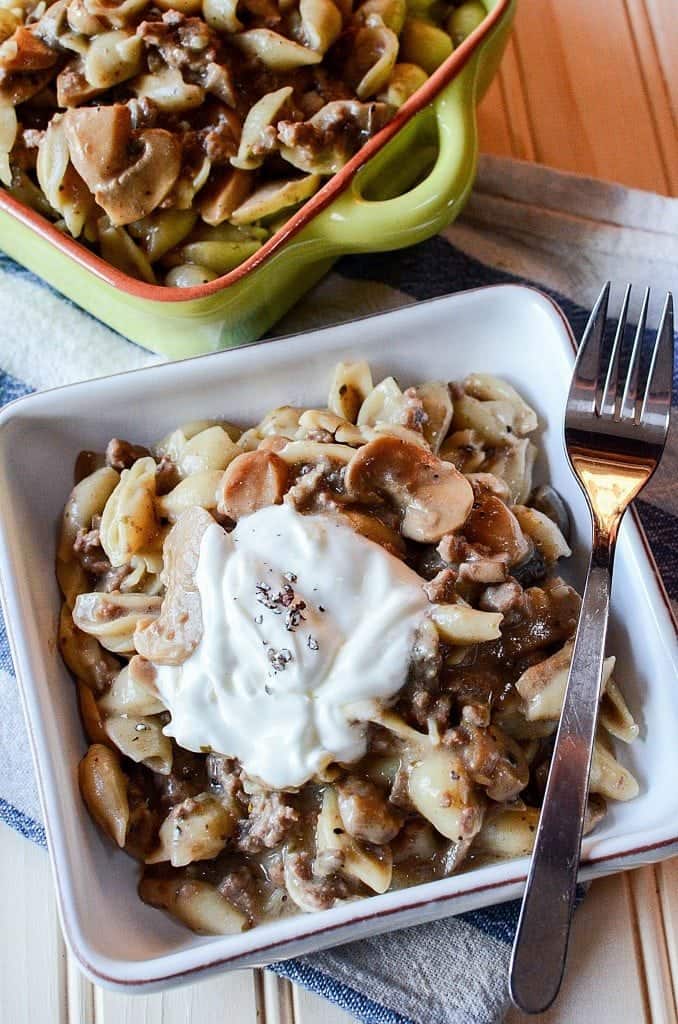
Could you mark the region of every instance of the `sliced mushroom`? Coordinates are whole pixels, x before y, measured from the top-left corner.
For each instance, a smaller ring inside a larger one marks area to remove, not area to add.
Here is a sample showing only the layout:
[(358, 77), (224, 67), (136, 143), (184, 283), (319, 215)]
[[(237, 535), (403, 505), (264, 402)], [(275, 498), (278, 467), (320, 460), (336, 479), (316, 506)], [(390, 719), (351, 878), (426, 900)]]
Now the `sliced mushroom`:
[(348, 494), (357, 500), (368, 504), (388, 499), (403, 512), (401, 531), (404, 536), (420, 542), (434, 542), (463, 525), (473, 506), (473, 490), (467, 480), (450, 464), (442, 461), (418, 445), (389, 435), (385, 435), (372, 441), (357, 451), (346, 471), (345, 483)]
[(114, 225), (119, 226), (135, 221), (150, 214), (166, 196), (177, 180), (181, 164), (181, 146), (170, 132), (156, 128), (133, 134), (131, 111), (123, 103), (104, 107), (70, 109), (64, 113), (63, 122), (72, 163)]
[(237, 208), (241, 207), (252, 191), (254, 180), (253, 175), (244, 170), (233, 168), (231, 169), (221, 169), (202, 191), (200, 197), (200, 211), (202, 219), (209, 225), (217, 226), (229, 219)]
[(338, 514), (342, 520), (347, 522), (355, 532), (380, 545), (397, 557), (404, 558), (405, 554), (405, 545), (400, 535), (380, 520), (374, 516), (363, 513), (353, 509), (342, 509)]
[(279, 180), (263, 184), (232, 212), (230, 219), (232, 223), (238, 225), (248, 225), (271, 217), (281, 211), (297, 205), (307, 199), (317, 191), (321, 183), (321, 177), (316, 174), (310, 174), (302, 178)]
[(142, 621), (137, 626), (134, 637), (137, 652), (154, 663), (174, 665), (181, 663), (189, 657), (199, 642), (202, 634), (202, 616), (199, 592), (195, 582), (195, 573), (198, 565), (201, 543), (205, 532), (214, 522), (210, 514), (200, 507), (193, 507), (182, 513), (166, 538), (163, 551), (164, 565), (163, 573), (166, 589), (159, 617), (152, 622)]
[(218, 512), (237, 520), (262, 508), (276, 504), (281, 504), (289, 481), (289, 473), (287, 463), (272, 451), (258, 450), (254, 452), (246, 452), (236, 457), (224, 473), (218, 492)]
[(43, 42), (30, 28), (18, 26), (10, 38), (3, 42), (0, 48), (0, 68), (4, 73), (21, 72), (29, 73), (42, 71), (55, 65), (58, 58), (58, 53)]
[(482, 491), (476, 498), (471, 512), (464, 526), (464, 533), (468, 540), (475, 544), (481, 544), (494, 554), (506, 555), (509, 565), (518, 565), (530, 553), (530, 544), (523, 534), (522, 525), (503, 501), (488, 491)]

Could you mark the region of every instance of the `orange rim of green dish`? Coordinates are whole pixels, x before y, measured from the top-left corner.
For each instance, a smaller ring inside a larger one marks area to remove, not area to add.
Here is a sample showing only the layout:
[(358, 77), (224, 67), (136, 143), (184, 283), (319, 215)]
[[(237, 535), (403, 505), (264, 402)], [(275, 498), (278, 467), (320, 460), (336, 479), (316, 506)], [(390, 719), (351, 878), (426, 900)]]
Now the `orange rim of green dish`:
[(140, 281), (117, 269), (76, 240), (64, 234), (41, 215), (0, 189), (0, 209), (14, 217), (64, 254), (117, 290), (135, 298), (160, 302), (186, 302), (214, 295), (236, 283), (265, 262), (334, 201), (351, 183), (357, 172), (364, 166), (416, 115), (433, 101), (464, 67), (481, 44), (485, 41), (507, 12), (514, 0), (500, 0), (478, 26), (452, 53), (416, 92), (400, 107), (392, 119), (358, 151), (344, 167), (333, 175), (321, 189), (304, 203), (254, 254), (234, 269), (210, 282), (186, 288), (152, 284)]

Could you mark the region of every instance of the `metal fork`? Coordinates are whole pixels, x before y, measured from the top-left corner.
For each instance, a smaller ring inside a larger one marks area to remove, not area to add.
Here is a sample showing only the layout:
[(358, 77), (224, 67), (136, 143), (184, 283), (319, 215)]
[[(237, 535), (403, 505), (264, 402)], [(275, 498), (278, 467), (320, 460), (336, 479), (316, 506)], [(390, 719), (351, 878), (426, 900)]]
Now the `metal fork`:
[(673, 363), (673, 300), (668, 294), (651, 354), (645, 385), (639, 386), (641, 361), (650, 289), (645, 292), (625, 381), (620, 382), (620, 364), (631, 286), (626, 289), (606, 370), (602, 356), (609, 295), (609, 282), (603, 289), (587, 324), (574, 368), (565, 417), (565, 444), (570, 464), (587, 499), (593, 522), (592, 551), (565, 696), (511, 960), (509, 988), (514, 1004), (528, 1014), (546, 1010), (556, 998), (563, 977), (574, 902), (600, 693), (616, 540), (623, 513), (651, 477), (664, 450), (669, 424)]

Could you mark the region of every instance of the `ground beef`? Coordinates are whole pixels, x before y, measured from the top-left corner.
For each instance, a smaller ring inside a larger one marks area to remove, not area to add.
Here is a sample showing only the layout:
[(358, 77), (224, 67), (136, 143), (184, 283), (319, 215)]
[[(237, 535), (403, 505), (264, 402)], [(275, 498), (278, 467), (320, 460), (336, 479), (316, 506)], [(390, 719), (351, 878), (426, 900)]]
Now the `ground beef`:
[(460, 726), (448, 731), (443, 738), (444, 744), (458, 753), (472, 780), (485, 789), (489, 797), (494, 801), (503, 802), (515, 799), (529, 781), (529, 768), (520, 746), (496, 725), (481, 727), (474, 723), (475, 712), (471, 715), (465, 715)]
[(227, 900), (248, 917), (252, 923), (257, 919), (258, 911), (258, 887), (256, 875), (250, 865), (243, 863), (230, 868), (219, 883), (218, 888), (221, 893)]
[(201, 756), (188, 751), (173, 743), (172, 771), (167, 775), (154, 774), (153, 778), (156, 786), (156, 791), (165, 815), (175, 806), (188, 800), (205, 791), (206, 783), (205, 759)]
[(282, 793), (261, 791), (250, 795), (247, 807), (248, 817), (241, 822), (239, 833), (236, 839), (236, 848), (245, 853), (256, 853), (276, 847), (297, 830), (300, 822), (300, 813), (291, 803), (289, 797)]
[(506, 613), (520, 608), (523, 598), (523, 589), (517, 581), (512, 580), (496, 585), (487, 586), (481, 595), (477, 606), (483, 611)]
[(210, 160), (213, 167), (229, 165), (230, 158), (236, 155), (239, 145), (239, 141), (234, 132), (232, 121), (222, 113), (219, 113), (213, 123), (203, 129), (198, 133), (201, 145), (206, 155)]
[(432, 581), (443, 570), (449, 567), (445, 561), (441, 558), (439, 553), (435, 546), (431, 545), (425, 545), (417, 543), (410, 545), (410, 556), (408, 559), (410, 565), (424, 580)]
[(205, 769), (209, 791), (227, 807), (244, 809), (247, 804), (247, 797), (244, 791), (239, 767), (236, 760), (216, 753), (209, 753), (205, 761)]
[(346, 858), (344, 852), (340, 850), (328, 850), (323, 851), (317, 855), (313, 867), (313, 872), (318, 877), (324, 878), (335, 874), (343, 868), (345, 863)]
[(429, 717), (433, 716), (440, 724), (447, 725), (447, 715), (449, 711), (449, 702), (437, 703), (440, 693), (439, 677), (443, 662), (442, 650), (435, 627), (426, 619), (415, 636), (407, 682), (401, 693), (398, 707), (402, 714), (410, 721), (425, 728)]
[(106, 449), (106, 465), (120, 472), (125, 469), (129, 469), (138, 459), (149, 456), (151, 454), (147, 448), (138, 445), (134, 445), (127, 441), (116, 438), (112, 438)]
[(405, 402), (401, 420), (402, 425), (409, 429), (417, 431), (421, 433), (428, 420), (428, 416), (424, 408), (423, 402), (418, 396), (414, 388), (407, 388), (403, 394)]
[(160, 21), (143, 21), (137, 28), (136, 32), (143, 40), (146, 46), (156, 48), (165, 63), (171, 67), (194, 72), (204, 72), (209, 63), (215, 62), (219, 45), (218, 37), (201, 18), (187, 17), (175, 10), (165, 11)]
[(105, 592), (110, 593), (115, 591), (119, 591), (123, 580), (129, 575), (132, 570), (132, 565), (126, 564), (115, 568), (110, 567), (103, 580), (103, 588)]
[(458, 572), (459, 580), (465, 583), (487, 585), (503, 583), (507, 579), (508, 571), (505, 559), (501, 558), (478, 558), (460, 563)]
[(305, 514), (314, 513), (330, 513), (339, 509), (342, 505), (341, 496), (344, 490), (343, 475), (343, 468), (327, 459), (321, 459), (316, 465), (301, 473), (287, 492), (284, 500), (296, 510)]
[(135, 97), (127, 101), (127, 106), (131, 114), (133, 130), (143, 131), (149, 128), (153, 128), (157, 125), (159, 112), (159, 107), (153, 100), (145, 96), (137, 98)]
[(469, 552), (469, 545), (463, 536), (450, 533), (443, 536), (438, 545), (437, 551), (444, 564), (457, 566), (461, 563), (467, 560)]
[(537, 650), (545, 650), (570, 638), (576, 629), (581, 603), (581, 599), (575, 590), (558, 577), (546, 582), (543, 587), (532, 587), (524, 591), (523, 599), (514, 616), (502, 623), (502, 640), (496, 642), (502, 648), (497, 652), (501, 661), (515, 659)]
[(334, 170), (339, 169), (360, 147), (363, 143), (380, 129), (390, 119), (391, 110), (386, 104), (378, 102), (361, 103), (356, 100), (335, 100), (325, 105), (308, 121), (281, 120), (277, 126), (277, 137), (281, 144), (295, 149), (302, 167), (309, 169), (319, 162)]
[(156, 485), (156, 494), (159, 496), (169, 493), (179, 482), (180, 478), (178, 470), (173, 461), (167, 456), (163, 455), (160, 460), (157, 466), (155, 479)]
[(301, 851), (286, 855), (287, 870), (294, 876), (298, 886), (303, 892), (306, 904), (316, 910), (326, 909), (334, 905), (337, 900), (344, 899), (349, 895), (350, 891), (347, 881), (338, 874), (318, 875), (314, 870), (314, 865), (309, 852)]
[(434, 603), (454, 603), (456, 596), (456, 591), (457, 571), (451, 567), (447, 567), (438, 572), (434, 578), (425, 584), (423, 588), (429, 600)]
[(389, 797), (390, 802), (396, 806), (411, 813), (414, 809), (409, 794), (409, 773), (406, 765), (401, 763), (398, 768), (394, 776)]
[(78, 530), (73, 546), (74, 554), (86, 572), (99, 576), (103, 575), (111, 569), (111, 565), (101, 546), (98, 526), (89, 530), (82, 528)]
[(448, 726), (452, 704), (452, 697), (448, 694), (434, 694), (421, 689), (413, 694), (407, 707), (405, 714), (408, 719), (421, 728), (426, 730), (431, 719), (440, 729), (444, 729)]

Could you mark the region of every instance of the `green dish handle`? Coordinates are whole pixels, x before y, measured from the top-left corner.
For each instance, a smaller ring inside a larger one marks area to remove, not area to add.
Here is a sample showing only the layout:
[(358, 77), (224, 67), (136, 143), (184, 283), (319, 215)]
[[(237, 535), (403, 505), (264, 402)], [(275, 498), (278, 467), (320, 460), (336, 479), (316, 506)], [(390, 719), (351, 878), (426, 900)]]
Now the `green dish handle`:
[[(422, 111), (368, 164), (357, 173), (348, 187), (328, 208), (315, 218), (313, 234), (319, 237), (337, 253), (355, 253), (393, 250), (414, 244), (430, 237), (449, 224), (461, 209), (473, 184), (477, 162), (476, 85), (479, 62), (476, 56), (462, 70), (429, 107)], [(405, 186), (428, 168), (425, 178), (404, 193), (391, 198), (375, 198), (398, 190), (398, 178), (406, 177)]]
[[(311, 223), (311, 233), (332, 255), (393, 250), (409, 246), (433, 236), (449, 224), (460, 212), (471, 190), (475, 176), (478, 151), (476, 105), (495, 72), (507, 41), (516, 5), (511, 4), (493, 31), (456, 76), (430, 105), (419, 113), (364, 167), (357, 172), (347, 189)], [(486, 0), (489, 10), (496, 5), (496, 0)]]

